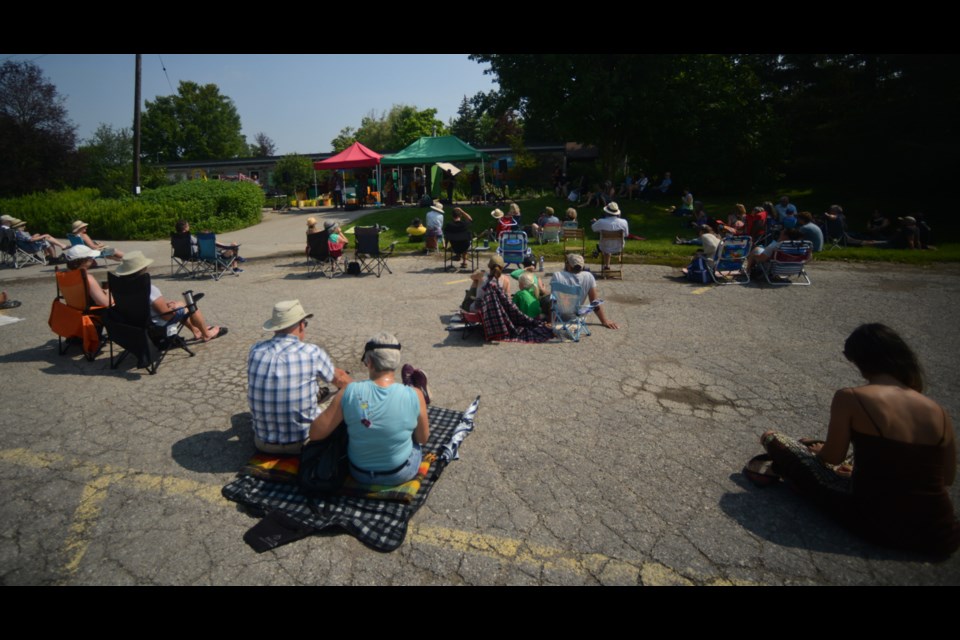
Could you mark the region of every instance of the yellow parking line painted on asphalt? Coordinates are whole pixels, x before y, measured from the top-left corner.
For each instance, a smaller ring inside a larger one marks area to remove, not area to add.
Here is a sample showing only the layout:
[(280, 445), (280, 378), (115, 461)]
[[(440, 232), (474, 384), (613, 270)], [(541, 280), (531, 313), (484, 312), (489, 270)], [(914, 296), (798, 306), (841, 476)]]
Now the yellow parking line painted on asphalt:
[(64, 567), (65, 571), (70, 575), (76, 571), (90, 544), (92, 530), (100, 513), (101, 506), (107, 495), (107, 488), (119, 477), (111, 474), (97, 477), (86, 484), (83, 489), (79, 504), (76, 509), (70, 526), (64, 546), (64, 553), (68, 559)]
[(443, 284), (447, 285), (458, 284), (462, 283), (469, 282), (472, 280), (469, 278), (465, 278), (467, 279), (463, 279), (447, 282)]
[(709, 287), (703, 287), (696, 289), (691, 292), (692, 295), (699, 295), (707, 291), (709, 291), (714, 288), (712, 287), (707, 286)]
[[(638, 565), (597, 553), (584, 554), (509, 537), (471, 532), (439, 526), (413, 524), (409, 530), (407, 540), (411, 545), (424, 544), (457, 552), (483, 556), (511, 564), (529, 566), (537, 570), (563, 571), (591, 577), (601, 582), (619, 584), (672, 585), (693, 584), (688, 578), (659, 563), (645, 563)], [(68, 576), (76, 572), (89, 546), (94, 528), (110, 486), (129, 482), (136, 488), (172, 496), (192, 496), (210, 503), (226, 506), (230, 502), (223, 497), (219, 486), (177, 477), (144, 473), (70, 459), (58, 454), (33, 452), (24, 448), (0, 450), (0, 460), (21, 466), (46, 469), (55, 466), (80, 470), (94, 477), (84, 486), (65, 541), (64, 552), (68, 559), (64, 567)], [(729, 584), (726, 580), (716, 577), (707, 584)]]

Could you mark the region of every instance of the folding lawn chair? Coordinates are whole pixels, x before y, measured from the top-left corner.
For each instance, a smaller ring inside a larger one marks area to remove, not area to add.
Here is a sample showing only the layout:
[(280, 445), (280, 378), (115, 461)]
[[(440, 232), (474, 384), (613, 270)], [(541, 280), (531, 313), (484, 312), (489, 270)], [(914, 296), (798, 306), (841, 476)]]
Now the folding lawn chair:
[(839, 217), (834, 219), (825, 218), (823, 230), (824, 232), (825, 245), (828, 244), (830, 250), (846, 247), (848, 243), (844, 219)]
[(554, 280), (551, 284), (552, 321), (554, 332), (558, 334), (564, 330), (573, 342), (579, 342), (581, 334), (592, 335), (585, 322), (585, 317), (604, 302), (600, 299), (585, 305), (581, 305), (582, 293), (580, 286), (558, 282)]
[[(749, 284), (750, 276), (745, 267), (747, 258), (749, 255), (752, 244), (751, 236), (735, 236), (722, 238), (713, 257), (713, 265), (709, 272), (715, 283), (720, 284)], [(736, 276), (741, 276), (743, 280), (737, 281)]]
[(468, 230), (464, 230), (459, 232), (452, 232), (447, 234), (444, 252), (444, 271), (457, 269), (456, 260), (456, 256), (461, 256), (461, 262), (466, 262), (469, 256), (472, 258), (471, 246), (473, 239), (472, 233)]
[(551, 223), (543, 226), (540, 231), (539, 238), (540, 244), (553, 243), (560, 243), (561, 230), (562, 228), (560, 223)]
[[(599, 240), (598, 247), (602, 254), (611, 254), (611, 267), (606, 269), (601, 269), (598, 275), (601, 278), (609, 278), (618, 277), (622, 279), (623, 254), (625, 245), (625, 237), (623, 231), (601, 230), (599, 233)], [(615, 270), (612, 266), (614, 257), (616, 258), (618, 267)]]
[[(151, 375), (155, 373), (168, 350), (179, 348), (185, 350), (191, 357), (195, 354), (188, 348), (185, 341), (179, 334), (192, 311), (188, 311), (184, 318), (171, 320), (159, 326), (152, 321), (150, 298), (150, 276), (147, 272), (134, 276), (120, 277), (113, 273), (108, 273), (110, 296), (113, 304), (104, 314), (103, 321), (108, 333), (110, 344), (110, 360), (112, 369), (116, 369), (129, 352), (137, 357), (137, 368), (146, 368)], [(113, 351), (114, 342), (124, 350), (115, 360)], [(194, 301), (199, 301), (203, 294), (194, 294)]]
[(101, 349), (101, 340), (102, 328), (101, 313), (106, 307), (89, 305), (86, 269), (66, 270), (55, 269), (57, 296), (52, 305), (48, 325), (58, 336), (58, 353), (64, 355), (73, 342), (80, 342), (85, 358), (92, 362)]
[[(772, 285), (801, 285), (806, 286), (810, 285), (811, 281), (805, 270), (805, 266), (812, 256), (812, 242), (804, 240), (783, 241), (776, 249), (770, 260), (764, 263), (760, 263), (761, 268), (768, 283)], [(778, 281), (771, 280), (777, 277)], [(786, 279), (785, 282), (778, 279)]]
[(344, 272), (341, 262), (335, 258), (331, 256), (329, 248), (329, 230), (325, 230), (307, 235), (307, 243), (309, 248), (308, 261), (308, 274), (315, 273), (320, 273), (329, 278), (333, 278), (336, 274)]
[(524, 257), (532, 255), (532, 251), (528, 245), (526, 232), (521, 231), (503, 231), (498, 238), (498, 252), (502, 257), (506, 265), (515, 264), (521, 268)]
[(4, 229), (2, 237), (0, 237), (0, 247), (5, 255), (9, 256), (8, 260), (11, 261), (15, 269), (19, 269), (23, 264), (35, 264), (46, 265), (46, 258), (41, 248), (35, 252), (26, 251), (19, 245), (16, 239), (16, 232), (12, 229)]
[(196, 277), (197, 271), (201, 268), (197, 256), (194, 252), (191, 235), (188, 231), (183, 233), (171, 233), (171, 275), (176, 276), (182, 274)]
[(379, 245), (380, 227), (373, 227), (356, 227), (354, 230), (356, 242), (356, 259), (360, 264), (361, 272), (375, 273), (378, 278), (381, 276), (382, 270), (386, 269), (388, 273), (392, 274), (386, 260), (392, 255), (397, 241), (392, 242), (386, 251), (381, 250)]
[(239, 276), (239, 273), (233, 270), (232, 265), (236, 257), (226, 257), (222, 256), (216, 245), (216, 235), (212, 233), (200, 233), (196, 234), (198, 249), (198, 274), (205, 273), (209, 273), (216, 282), (227, 272), (235, 276)]
[(585, 255), (585, 234), (583, 229), (577, 228), (564, 228), (562, 231), (563, 249), (565, 255), (571, 253), (577, 253), (581, 255)]

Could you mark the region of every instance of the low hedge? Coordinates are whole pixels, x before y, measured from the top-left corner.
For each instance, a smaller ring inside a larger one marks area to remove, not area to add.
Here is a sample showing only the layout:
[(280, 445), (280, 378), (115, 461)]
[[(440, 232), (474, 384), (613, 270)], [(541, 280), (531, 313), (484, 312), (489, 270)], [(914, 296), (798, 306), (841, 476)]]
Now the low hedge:
[(219, 234), (260, 223), (264, 197), (262, 189), (249, 182), (187, 181), (170, 186), (144, 191), (140, 197), (102, 198), (98, 190), (89, 188), (37, 193), (22, 197), (0, 200), (0, 212), (28, 221), (28, 230), (34, 233), (48, 233), (59, 238), (65, 237), (73, 220), (81, 219), (90, 224), (93, 238), (109, 240), (151, 240), (169, 237), (178, 219), (187, 219), (195, 230), (209, 229)]

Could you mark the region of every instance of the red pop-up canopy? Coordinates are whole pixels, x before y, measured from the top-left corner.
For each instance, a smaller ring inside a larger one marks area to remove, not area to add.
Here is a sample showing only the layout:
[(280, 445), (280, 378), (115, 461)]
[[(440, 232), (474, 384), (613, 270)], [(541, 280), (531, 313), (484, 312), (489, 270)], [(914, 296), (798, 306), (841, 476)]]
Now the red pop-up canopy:
[(314, 162), (313, 167), (318, 170), (348, 169), (377, 166), (380, 162), (382, 155), (371, 150), (358, 142), (356, 142), (341, 152), (324, 160), (320, 161)]

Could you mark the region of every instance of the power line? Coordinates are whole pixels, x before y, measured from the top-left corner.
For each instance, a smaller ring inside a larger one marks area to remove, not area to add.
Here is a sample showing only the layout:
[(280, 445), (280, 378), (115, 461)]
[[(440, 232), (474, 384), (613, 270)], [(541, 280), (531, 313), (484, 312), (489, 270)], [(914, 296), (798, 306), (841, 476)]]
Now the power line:
[(161, 66), (166, 78), (172, 94), (176, 93), (173, 88), (166, 68), (159, 54), (158, 53), (158, 58), (160, 62)]

